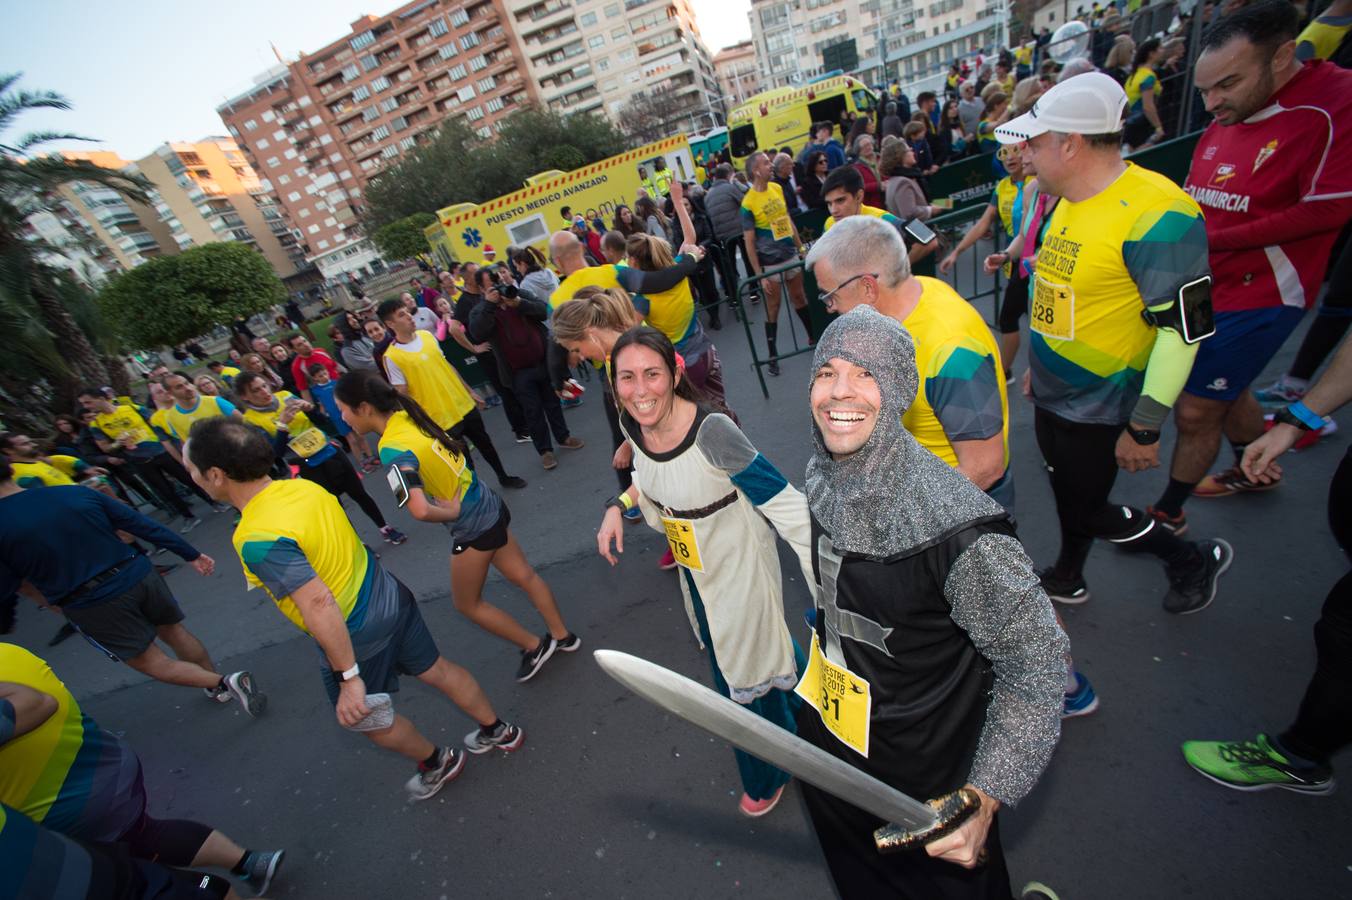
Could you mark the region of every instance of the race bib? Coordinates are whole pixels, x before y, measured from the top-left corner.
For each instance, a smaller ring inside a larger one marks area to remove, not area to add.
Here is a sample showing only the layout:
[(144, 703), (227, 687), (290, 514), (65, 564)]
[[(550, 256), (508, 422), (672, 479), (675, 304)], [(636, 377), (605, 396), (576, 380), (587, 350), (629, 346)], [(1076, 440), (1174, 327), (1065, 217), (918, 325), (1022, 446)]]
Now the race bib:
[(309, 458), (327, 446), (328, 442), (327, 438), (322, 431), (315, 427), (310, 427), (289, 440), (286, 445), (301, 458)]
[(837, 739), (864, 757), (868, 756), (871, 696), (869, 683), (846, 668), (836, 665), (822, 654), (817, 635), (814, 634), (807, 668), (795, 689), (796, 693), (815, 708), (827, 728)]
[(1070, 286), (1050, 281), (1035, 273), (1030, 311), (1030, 330), (1047, 337), (1062, 340), (1074, 340), (1074, 294)]
[(786, 215), (782, 215), (771, 220), (770, 222), (773, 239), (777, 241), (791, 238), (792, 234), (791, 219)]
[(699, 545), (693, 522), (688, 519), (681, 519), (662, 517), (662, 521), (672, 554), (677, 563), (693, 571), (704, 573)]
[[(153, 433), (145, 427), (139, 416), (122, 413), (115, 413), (104, 418), (101, 426), (105, 433), (124, 445), (129, 444), (137, 444), (158, 441)], [(95, 425), (100, 425), (100, 420), (96, 420)]]

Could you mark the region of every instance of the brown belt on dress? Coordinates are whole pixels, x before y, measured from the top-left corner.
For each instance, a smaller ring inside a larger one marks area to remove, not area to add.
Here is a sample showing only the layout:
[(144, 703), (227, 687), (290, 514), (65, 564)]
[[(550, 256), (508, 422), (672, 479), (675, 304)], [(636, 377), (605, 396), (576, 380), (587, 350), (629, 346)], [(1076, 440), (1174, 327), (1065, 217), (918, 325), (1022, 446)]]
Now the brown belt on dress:
[(664, 515), (671, 518), (692, 519), (698, 519), (710, 516), (716, 512), (731, 505), (738, 500), (739, 492), (735, 490), (709, 505), (693, 510), (675, 510), (668, 507), (653, 498), (649, 497), (656, 506), (663, 511)]

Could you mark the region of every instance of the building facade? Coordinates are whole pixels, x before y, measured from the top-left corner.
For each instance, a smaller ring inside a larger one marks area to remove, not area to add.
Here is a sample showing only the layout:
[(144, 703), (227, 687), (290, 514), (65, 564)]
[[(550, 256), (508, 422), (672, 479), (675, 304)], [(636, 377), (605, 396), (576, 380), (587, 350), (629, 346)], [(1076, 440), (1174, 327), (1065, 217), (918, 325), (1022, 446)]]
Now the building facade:
[(755, 46), (752, 41), (745, 41), (720, 50), (714, 57), (713, 61), (722, 94), (729, 109), (738, 105), (761, 90), (760, 66), (757, 57)]
[(134, 168), (156, 185), (150, 198), (160, 221), (167, 226), (178, 251), (219, 241), (240, 241), (262, 253), (280, 278), (287, 278), (308, 267), (287, 224), (233, 139), (218, 137), (195, 142), (175, 142), (162, 145), (152, 153), (136, 162)]
[[(68, 224), (58, 222), (72, 239), (81, 234), (100, 249), (93, 254), (107, 264), (104, 271), (131, 269), (156, 256), (178, 251), (167, 225), (160, 221), (153, 207), (130, 200), (114, 190), (92, 182), (74, 182), (57, 189), (62, 202), (60, 207), (72, 216)], [(112, 151), (66, 151), (59, 154), (67, 160), (83, 160), (103, 168), (134, 173), (134, 165)]]
[(603, 113), (623, 126), (621, 111), (632, 98), (667, 91), (668, 102), (683, 113), (673, 127), (695, 133), (723, 124), (726, 114), (712, 58), (703, 43), (690, 0), (506, 0), (512, 24), (526, 53), (530, 77), (538, 85), (540, 100), (548, 107), (569, 113), (593, 111)]
[(217, 112), (258, 173), (263, 190), (288, 221), (300, 253), (330, 279), (370, 274), (383, 268), (379, 256), (358, 228), (362, 194), (371, 176), (401, 154), (427, 139), (441, 122), (457, 116), (484, 138), (493, 135), (508, 114), (538, 97), (522, 63), (523, 54), (499, 0), (419, 0), (380, 16), (367, 16), (351, 24), (348, 35), (289, 64), (279, 65), (255, 80), (254, 86), (218, 107)]

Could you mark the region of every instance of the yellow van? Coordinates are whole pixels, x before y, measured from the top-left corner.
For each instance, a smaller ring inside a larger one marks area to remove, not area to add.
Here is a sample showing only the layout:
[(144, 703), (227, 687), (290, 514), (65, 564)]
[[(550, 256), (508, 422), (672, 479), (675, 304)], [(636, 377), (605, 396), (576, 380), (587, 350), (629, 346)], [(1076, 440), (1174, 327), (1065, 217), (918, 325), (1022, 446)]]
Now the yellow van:
[(829, 121), (840, 127), (844, 114), (874, 116), (878, 107), (878, 100), (873, 91), (857, 78), (841, 74), (799, 87), (776, 88), (756, 95), (732, 110), (728, 117), (729, 147), (734, 163), (739, 165), (754, 152), (761, 150), (769, 152), (788, 146), (795, 156), (811, 139), (810, 129), (813, 122)]

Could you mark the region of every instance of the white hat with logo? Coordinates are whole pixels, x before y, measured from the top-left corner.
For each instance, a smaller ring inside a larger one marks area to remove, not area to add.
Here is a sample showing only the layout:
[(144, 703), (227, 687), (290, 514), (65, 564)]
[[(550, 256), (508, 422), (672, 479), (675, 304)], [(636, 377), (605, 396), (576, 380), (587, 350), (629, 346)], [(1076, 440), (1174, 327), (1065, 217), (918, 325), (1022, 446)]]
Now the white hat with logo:
[(993, 134), (1001, 144), (1011, 144), (1023, 142), (1048, 132), (1089, 135), (1114, 133), (1121, 130), (1126, 98), (1123, 88), (1110, 76), (1100, 72), (1090, 72), (1075, 76), (1057, 84), (1038, 98), (1030, 111), (996, 128)]

